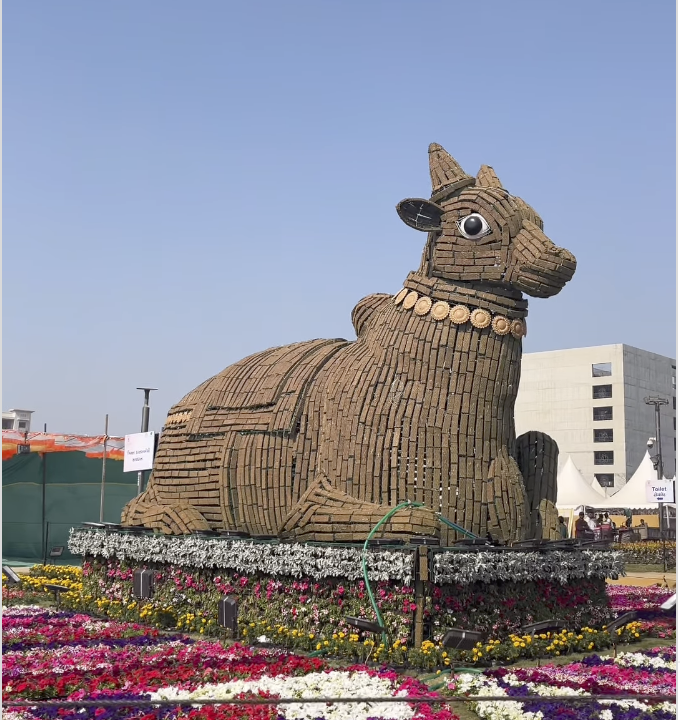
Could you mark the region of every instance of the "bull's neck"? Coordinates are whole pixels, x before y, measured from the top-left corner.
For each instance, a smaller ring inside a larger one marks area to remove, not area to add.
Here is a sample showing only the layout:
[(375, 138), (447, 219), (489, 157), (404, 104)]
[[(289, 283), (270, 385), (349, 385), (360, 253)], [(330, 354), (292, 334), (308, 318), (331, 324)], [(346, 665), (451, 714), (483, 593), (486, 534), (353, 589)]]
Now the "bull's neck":
[(475, 308), (487, 310), (493, 314), (502, 314), (511, 319), (524, 319), (528, 313), (528, 304), (520, 292), (478, 282), (452, 282), (440, 278), (430, 277), (418, 272), (411, 272), (404, 283), (404, 287), (417, 293), (429, 297), (432, 301), (443, 300), (452, 305), (460, 304)]

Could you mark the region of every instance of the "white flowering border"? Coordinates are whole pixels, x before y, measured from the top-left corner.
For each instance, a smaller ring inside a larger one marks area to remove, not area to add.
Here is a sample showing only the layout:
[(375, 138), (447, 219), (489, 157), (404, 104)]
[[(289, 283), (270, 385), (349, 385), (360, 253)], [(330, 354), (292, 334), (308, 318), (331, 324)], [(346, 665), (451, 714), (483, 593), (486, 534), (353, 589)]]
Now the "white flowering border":
[[(523, 703), (512, 701), (481, 701), (470, 703), (470, 706), (477, 715), (484, 720), (543, 720), (543, 712), (525, 712)], [(453, 677), (454, 687), (449, 686), (456, 695), (497, 696), (507, 696), (506, 689), (500, 686), (496, 680), (483, 675), (457, 675)], [(543, 697), (572, 695), (577, 696), (590, 696), (590, 693), (580, 689), (521, 681), (515, 675), (509, 674), (502, 679), (509, 685), (528, 687), (529, 692)], [(661, 710), (672, 714), (676, 714), (676, 704), (665, 702), (655, 705), (647, 705), (636, 701), (598, 700), (596, 694), (592, 699), (601, 705), (600, 720), (612, 720), (613, 714), (606, 706), (618, 705), (625, 709), (632, 708), (646, 711), (651, 719), (655, 710)]]
[[(394, 682), (388, 679), (372, 676), (362, 671), (352, 672), (334, 670), (327, 672), (315, 672), (300, 676), (264, 676), (257, 680), (234, 680), (223, 683), (203, 685), (190, 692), (170, 686), (151, 693), (151, 700), (194, 700), (208, 698), (228, 701), (239, 694), (249, 692), (255, 694), (265, 692), (271, 695), (288, 698), (393, 697), (404, 695), (406, 691), (396, 691)], [(288, 720), (365, 720), (383, 718), (394, 720), (410, 720), (416, 713), (408, 703), (365, 703), (329, 705), (325, 703), (284, 704), (276, 708), (280, 716)]]
[(554, 550), (541, 552), (512, 551), (450, 552), (435, 553), (432, 564), (433, 568), (433, 583), (438, 584), (464, 584), (478, 582), (490, 583), (500, 581), (531, 582), (541, 579), (560, 582), (564, 584), (573, 579), (584, 578), (612, 578), (626, 575), (623, 555), (620, 551), (597, 550), (578, 550), (572, 551)]
[[(96, 529), (71, 528), (68, 544), (70, 551), (75, 554), (151, 563), (158, 563), (203, 568), (225, 569), (250, 574), (258, 572), (273, 576), (309, 577), (313, 579), (334, 578), (362, 580), (362, 550), (358, 548), (297, 544), (271, 544), (242, 540), (185, 536), (147, 535), (112, 532)], [(542, 552), (511, 551), (489, 552), (434, 552), (432, 563), (432, 581), (436, 584), (465, 584), (479, 582), (489, 583), (501, 581), (532, 582), (542, 579), (565, 583), (573, 579), (589, 577), (606, 578), (625, 575), (623, 555), (617, 551), (572, 551), (557, 550)], [(368, 579), (375, 581), (395, 580), (407, 585), (411, 584), (414, 571), (414, 550), (393, 547), (388, 550), (368, 550)]]
[[(362, 550), (357, 548), (292, 544), (271, 544), (249, 541), (185, 536), (139, 535), (92, 529), (71, 528), (67, 547), (74, 554), (151, 563), (159, 563), (193, 567), (225, 569), (250, 574), (260, 572), (267, 575), (319, 579), (334, 577), (350, 580), (363, 580), (362, 563)], [(394, 548), (388, 551), (369, 550), (367, 554), (368, 575), (370, 580), (377, 581), (395, 580), (407, 585), (411, 583), (414, 567), (414, 550)]]

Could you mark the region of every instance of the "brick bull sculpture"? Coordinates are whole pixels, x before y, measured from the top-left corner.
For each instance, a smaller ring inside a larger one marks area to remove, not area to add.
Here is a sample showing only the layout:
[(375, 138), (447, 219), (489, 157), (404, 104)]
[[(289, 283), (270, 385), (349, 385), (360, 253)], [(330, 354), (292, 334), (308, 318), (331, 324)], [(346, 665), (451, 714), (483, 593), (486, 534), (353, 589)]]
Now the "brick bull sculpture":
[(530, 206), (504, 189), (492, 168), (483, 165), (476, 178), (468, 175), (440, 145), (432, 144), (429, 155), (433, 191), (430, 200), (407, 199), (396, 208), (405, 224), (428, 234), (421, 264), (395, 296), (374, 293), (359, 301), (351, 315), (358, 340), (315, 340), (267, 350), (232, 365), (199, 386), (169, 410), (148, 489), (123, 508), (123, 524), (149, 526), (173, 534), (213, 529), (306, 540), (360, 542), (391, 507), (409, 498), (426, 506), (401, 510), (383, 527), (386, 538), (434, 534), (446, 545), (459, 536), (440, 522), (438, 514), (476, 534), (511, 541), (535, 537), (554, 537), (557, 457), (556, 443), (543, 433), (530, 432), (516, 440), (513, 413), (518, 386), (527, 304), (522, 293), (544, 298), (557, 294), (576, 271), (575, 257), (546, 238), (541, 218)]

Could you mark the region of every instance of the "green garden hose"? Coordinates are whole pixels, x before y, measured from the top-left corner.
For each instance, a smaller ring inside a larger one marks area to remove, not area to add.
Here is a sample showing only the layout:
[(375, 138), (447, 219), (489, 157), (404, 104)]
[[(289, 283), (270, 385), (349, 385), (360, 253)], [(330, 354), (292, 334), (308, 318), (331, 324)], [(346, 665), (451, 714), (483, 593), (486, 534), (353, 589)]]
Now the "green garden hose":
[(387, 649), (387, 637), (382, 616), (371, 590), (367, 567), (367, 551), (369, 542), (380, 526), (388, 520), (397, 512), (402, 509), (409, 507), (422, 507), (425, 503), (418, 503), (409, 500), (400, 503), (389, 511), (374, 527), (369, 534), (364, 544), (362, 556), (362, 566), (364, 579), (366, 587), (378, 624), (382, 630), (382, 642)]
[(476, 539), (479, 537), (471, 532), (466, 530), (458, 525), (449, 520), (439, 513), (435, 513), (440, 521), (458, 532), (472, 539)]
[[(372, 592), (368, 576), (367, 563), (367, 551), (369, 542), (380, 526), (386, 522), (397, 512), (402, 509), (410, 507), (413, 508), (424, 507), (424, 503), (407, 500), (400, 503), (383, 516), (370, 532), (364, 544), (362, 555), (362, 565), (364, 580), (371, 604), (375, 613), (378, 624), (382, 630), (382, 640), (385, 647), (387, 647), (387, 637), (383, 619)], [(443, 523), (455, 530), (473, 539), (479, 537), (445, 518), (440, 513), (436, 513), (437, 518)]]

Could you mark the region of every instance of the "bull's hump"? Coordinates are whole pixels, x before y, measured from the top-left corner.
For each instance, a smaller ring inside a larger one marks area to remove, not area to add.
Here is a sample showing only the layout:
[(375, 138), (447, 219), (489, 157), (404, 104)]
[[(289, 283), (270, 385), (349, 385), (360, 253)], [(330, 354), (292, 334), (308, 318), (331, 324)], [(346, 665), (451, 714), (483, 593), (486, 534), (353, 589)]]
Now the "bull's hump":
[(286, 430), (278, 425), (286, 425), (305, 390), (328, 360), (349, 343), (343, 339), (318, 339), (270, 349), (248, 357), (228, 367), (197, 388), (171, 409), (168, 419), (170, 425), (173, 416), (190, 413), (188, 427), (182, 428), (191, 433), (207, 432), (207, 425), (224, 430), (228, 428), (257, 431)]

